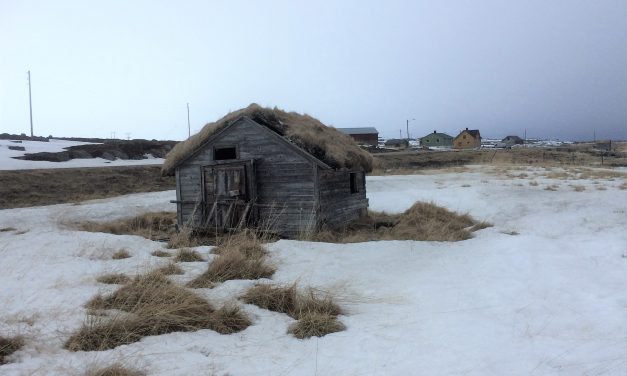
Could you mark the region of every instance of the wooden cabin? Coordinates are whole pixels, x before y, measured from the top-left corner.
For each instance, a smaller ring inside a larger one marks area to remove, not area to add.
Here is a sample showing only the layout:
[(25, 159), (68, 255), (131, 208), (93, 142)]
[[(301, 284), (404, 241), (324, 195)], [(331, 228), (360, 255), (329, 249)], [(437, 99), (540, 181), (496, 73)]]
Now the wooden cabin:
[(467, 128), (459, 133), (460, 134), (453, 139), (453, 148), (458, 149), (466, 149), (477, 148), (481, 147), (481, 136), (479, 130), (470, 130)]
[(365, 214), (369, 205), (366, 196), (365, 173), (372, 169), (372, 158), (368, 153), (359, 148), (351, 138), (309, 116), (264, 108), (254, 104), (247, 108), (231, 113), (214, 123), (207, 124), (199, 133), (176, 145), (166, 158), (164, 173), (175, 173), (177, 214), (178, 224), (195, 230), (212, 229), (230, 230), (248, 226), (259, 227), (282, 236), (292, 238), (299, 237), (317, 229), (343, 226)]
[(374, 147), (378, 147), (378, 137), (379, 133), (377, 129), (373, 127), (360, 127), (356, 128), (337, 128), (337, 130), (343, 133), (348, 135), (356, 141), (360, 145), (366, 145)]
[(447, 134), (443, 133), (439, 133), (434, 130), (433, 132), (421, 138), (420, 139), (420, 145), (424, 147), (451, 147), (453, 143), (453, 137)]

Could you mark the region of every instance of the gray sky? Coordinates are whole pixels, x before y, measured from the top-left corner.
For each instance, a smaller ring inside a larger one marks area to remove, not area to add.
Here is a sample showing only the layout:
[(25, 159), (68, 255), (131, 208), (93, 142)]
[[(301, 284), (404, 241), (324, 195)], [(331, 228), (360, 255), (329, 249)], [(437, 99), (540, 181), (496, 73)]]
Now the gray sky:
[(192, 130), (252, 102), (310, 114), (335, 127), (376, 126), (384, 137), (397, 137), (409, 118), (411, 136), (421, 136), (436, 129), (453, 135), (465, 127), (480, 129), (484, 138), (527, 133), (528, 137), (572, 139), (591, 139), (595, 129), (597, 138), (627, 138), (627, 1), (623, 0), (343, 1), (100, 1), (36, 1), (0, 0), (0, 132), (29, 133), (27, 70), (31, 69), (35, 133), (39, 135), (109, 137), (113, 131), (119, 137), (182, 139), (187, 136), (186, 102), (190, 102)]

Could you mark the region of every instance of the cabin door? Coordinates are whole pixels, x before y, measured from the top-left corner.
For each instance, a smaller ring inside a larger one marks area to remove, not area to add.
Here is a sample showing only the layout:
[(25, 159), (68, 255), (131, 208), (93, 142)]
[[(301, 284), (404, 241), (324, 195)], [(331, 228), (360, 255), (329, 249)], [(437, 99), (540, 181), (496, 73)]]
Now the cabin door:
[(236, 228), (245, 225), (252, 216), (252, 204), (254, 196), (252, 161), (228, 163), (205, 166), (203, 175), (205, 196), (205, 215), (208, 226), (224, 229)]

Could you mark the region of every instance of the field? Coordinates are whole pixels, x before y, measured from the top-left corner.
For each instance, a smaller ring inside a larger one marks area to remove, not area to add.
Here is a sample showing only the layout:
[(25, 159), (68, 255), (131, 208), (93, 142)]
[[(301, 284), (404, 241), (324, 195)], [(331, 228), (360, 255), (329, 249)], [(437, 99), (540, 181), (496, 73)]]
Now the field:
[[(471, 239), (454, 242), (424, 241), (376, 241), (346, 244), (285, 240), (266, 244), (268, 263), (276, 269), (271, 278), (226, 280), (208, 287), (188, 289), (215, 306), (236, 306), (250, 321), (250, 327), (228, 335), (209, 329), (147, 336), (138, 341), (102, 351), (69, 351), (64, 345), (89, 319), (86, 303), (99, 294), (110, 294), (120, 287), (98, 282), (104, 275), (123, 273), (131, 278), (172, 262), (167, 255), (177, 252), (163, 243), (136, 236), (81, 231), (71, 224), (122, 219), (150, 212), (173, 211), (174, 191), (139, 193), (87, 202), (0, 210), (0, 286), (0, 337), (19, 337), (23, 344), (0, 368), (2, 375), (80, 375), (116, 364), (150, 375), (354, 375), (374, 374), (483, 375), (626, 375), (627, 303), (627, 169), (592, 166), (521, 164), (498, 164), (472, 165), (407, 174), (368, 177), (367, 186), (371, 209), (399, 214), (417, 201), (431, 202), (459, 213), (467, 213), (494, 226), (476, 231)], [(258, 282), (310, 288), (318, 294), (331, 296), (341, 309), (339, 332), (301, 340), (288, 331), (297, 320), (288, 314), (268, 310), (244, 302), (241, 296)], [(184, 286), (201, 275), (218, 255), (210, 245), (193, 248), (203, 261), (176, 262), (183, 273), (167, 276), (174, 286)], [(131, 257), (121, 259), (122, 249)]]

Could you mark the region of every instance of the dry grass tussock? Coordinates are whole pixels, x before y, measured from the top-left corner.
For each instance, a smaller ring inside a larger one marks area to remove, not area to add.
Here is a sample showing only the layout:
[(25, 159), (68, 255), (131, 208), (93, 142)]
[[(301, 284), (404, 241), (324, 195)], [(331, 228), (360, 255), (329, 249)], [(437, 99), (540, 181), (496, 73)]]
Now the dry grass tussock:
[(166, 275), (183, 275), (184, 271), (181, 267), (176, 264), (172, 262), (171, 262), (166, 265), (157, 269), (157, 272)]
[(230, 280), (253, 280), (261, 278), (270, 278), (276, 270), (274, 267), (266, 263), (265, 258), (251, 259), (237, 249), (235, 248), (224, 251), (210, 262), (207, 270), (197, 278), (188, 283), (188, 287), (199, 288), (207, 288), (212, 287), (216, 284)]
[(145, 373), (127, 368), (119, 364), (115, 364), (110, 366), (103, 368), (91, 371), (85, 374), (85, 376), (144, 376)]
[(491, 226), (490, 223), (477, 221), (467, 214), (458, 214), (449, 210), (431, 203), (417, 202), (402, 214), (388, 214), (380, 212), (371, 212), (366, 216), (341, 229), (321, 231), (313, 234), (310, 240), (316, 241), (340, 243), (347, 243), (384, 240), (448, 241), (458, 241), (472, 238), (472, 232)]
[(188, 248), (183, 248), (179, 249), (174, 257), (174, 261), (177, 262), (194, 262), (205, 261), (199, 253), (192, 249)]
[(130, 277), (126, 276), (125, 274), (119, 273), (108, 273), (110, 274), (105, 274), (98, 277), (97, 278), (96, 280), (101, 283), (106, 284), (123, 284), (127, 283), (131, 281)]
[(98, 296), (90, 301), (85, 307), (94, 310), (116, 310), (110, 315), (89, 316), (84, 325), (67, 340), (65, 347), (72, 351), (100, 351), (135, 342), (146, 336), (177, 332), (185, 332), (203, 329), (211, 329), (223, 334), (227, 334), (241, 331), (250, 325), (250, 320), (236, 307), (225, 307), (215, 310), (208, 301), (188, 290), (172, 283), (163, 274), (153, 272), (138, 277), (109, 296)]
[(195, 279), (189, 282), (188, 287), (203, 288), (213, 287), (215, 283), (220, 283), (228, 280), (270, 278), (274, 273), (276, 269), (267, 263), (266, 258), (267, 252), (262, 243), (262, 238), (257, 237), (253, 232), (246, 231), (242, 233), (233, 235), (222, 240), (221, 242), (212, 252), (217, 255), (209, 264), (208, 268), (205, 272)]
[(112, 255), (112, 259), (117, 260), (121, 259), (130, 258), (131, 256), (129, 252), (125, 249), (119, 249)]
[(207, 139), (241, 117), (245, 116), (279, 134), (324, 162), (334, 168), (362, 168), (368, 172), (372, 170), (372, 158), (369, 153), (363, 150), (348, 136), (331, 127), (326, 126), (318, 120), (310, 116), (281, 110), (275, 107), (274, 109), (264, 108), (256, 104), (252, 104), (247, 107), (230, 113), (215, 122), (205, 125), (202, 130), (185, 141), (177, 144), (168, 154), (163, 167), (163, 173), (171, 173), (176, 165), (188, 156), (198, 150)]
[(4, 228), (0, 228), (0, 232), (7, 232), (16, 231), (16, 228), (10, 227), (6, 227)]
[(4, 337), (0, 336), (0, 365), (5, 364), (8, 362), (7, 358), (15, 352), (22, 348), (24, 344), (23, 338), (19, 336), (13, 337)]
[(576, 186), (572, 186), (573, 190), (577, 192), (582, 192), (586, 190), (585, 186), (579, 185), (574, 185)]
[(295, 284), (284, 286), (276, 286), (264, 284), (258, 284), (249, 289), (241, 298), (246, 303), (253, 304), (265, 309), (286, 314), (299, 321), (290, 328), (289, 332), (294, 334), (298, 338), (308, 338), (314, 336), (320, 336), (339, 331), (344, 330), (344, 325), (337, 321), (337, 316), (342, 314), (342, 310), (329, 296), (319, 297), (310, 289), (307, 293), (299, 292)]
[(153, 252), (152, 251), (151, 255), (157, 257), (171, 257), (172, 255), (172, 254), (166, 251), (161, 250), (157, 250)]
[(168, 238), (174, 234), (174, 225), (176, 221), (176, 213), (166, 212), (155, 212), (142, 214), (135, 217), (122, 219), (106, 222), (88, 222), (75, 224), (75, 226), (84, 231), (109, 233), (119, 235), (138, 235), (153, 240)]

